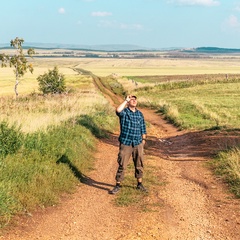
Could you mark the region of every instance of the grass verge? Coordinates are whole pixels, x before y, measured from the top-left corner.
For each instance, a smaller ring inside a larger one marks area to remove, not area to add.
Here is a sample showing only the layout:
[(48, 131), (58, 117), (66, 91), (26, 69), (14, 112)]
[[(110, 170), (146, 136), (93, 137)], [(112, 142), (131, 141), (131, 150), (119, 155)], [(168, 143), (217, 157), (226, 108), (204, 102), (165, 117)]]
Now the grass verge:
[(240, 197), (240, 148), (234, 148), (227, 151), (223, 151), (219, 153), (215, 159), (210, 162), (210, 165), (213, 169), (216, 175), (222, 178), (224, 182), (228, 184), (229, 186), (230, 191), (236, 195), (239, 199)]
[[(94, 113), (87, 115), (81, 115), (68, 120), (56, 126), (49, 126), (46, 131), (40, 130), (33, 133), (22, 134), (24, 139), (18, 149), (13, 152), (2, 151), (2, 155), (0, 163), (0, 214), (1, 218), (0, 223), (1, 227), (5, 226), (11, 220), (14, 215), (19, 214), (28, 213), (37, 207), (43, 207), (56, 204), (63, 193), (72, 193), (75, 189), (77, 185), (84, 182), (84, 178), (94, 166), (94, 159), (93, 155), (95, 150), (97, 138), (107, 137), (107, 133), (116, 127), (116, 123), (115, 116), (109, 107), (105, 106)], [(21, 130), (14, 128), (15, 132)], [(10, 125), (9, 130), (13, 131)], [(7, 136), (4, 140), (8, 141)]]
[(127, 168), (124, 181), (123, 180), (121, 191), (117, 195), (114, 201), (116, 205), (121, 207), (126, 206), (134, 206), (140, 211), (144, 212), (148, 212), (155, 211), (157, 208), (162, 206), (162, 203), (157, 200), (155, 202), (154, 197), (151, 197), (155, 193), (159, 191), (159, 187), (165, 186), (167, 184), (161, 178), (160, 173), (160, 169), (156, 169), (154, 162), (159, 160), (152, 156), (146, 155), (145, 158), (145, 162), (143, 182), (144, 187), (149, 191), (147, 192), (143, 192), (136, 189), (137, 183), (136, 179), (134, 177), (134, 167), (130, 160), (130, 162)]

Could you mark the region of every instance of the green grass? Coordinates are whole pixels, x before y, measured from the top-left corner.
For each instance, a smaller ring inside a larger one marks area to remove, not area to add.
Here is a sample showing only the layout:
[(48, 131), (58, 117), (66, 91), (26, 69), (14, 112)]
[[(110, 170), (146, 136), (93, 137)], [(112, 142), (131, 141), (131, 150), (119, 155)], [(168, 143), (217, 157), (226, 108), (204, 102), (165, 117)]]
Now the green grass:
[(172, 85), (171, 83), (165, 83), (155, 87), (135, 90), (139, 96), (139, 100), (142, 104), (154, 108), (163, 114), (169, 121), (177, 126), (181, 129), (194, 129), (201, 130), (215, 127), (224, 128), (240, 128), (240, 94), (239, 96), (240, 88), (240, 80), (233, 82), (222, 82), (194, 83), (183, 82)]
[[(25, 78), (21, 80), (19, 87), (19, 97), (15, 99), (9, 96), (11, 92), (3, 90), (0, 100), (1, 115), (0, 120), (1, 125), (0, 130), (1, 141), (0, 154), (0, 170), (2, 173), (0, 177), (0, 226), (4, 226), (11, 220), (14, 215), (23, 213), (30, 212), (38, 206), (43, 207), (58, 203), (60, 196), (64, 193), (72, 193), (79, 184), (84, 182), (84, 176), (88, 174), (94, 167), (94, 159), (93, 155), (96, 147), (96, 138), (108, 138), (108, 133), (116, 129), (117, 121), (114, 110), (108, 103), (101, 93), (97, 90), (93, 82), (92, 75), (85, 75), (79, 74), (79, 71), (74, 71), (73, 65), (65, 66), (68, 62), (67, 60), (59, 69), (66, 77), (67, 94), (57, 95), (49, 95), (43, 96), (38, 93), (35, 77), (47, 70), (54, 67), (59, 62), (55, 59), (50, 65), (40, 61), (33, 75), (26, 74)], [(14, 85), (14, 79), (12, 79), (12, 69), (4, 69), (9, 71), (3, 76), (6, 81), (2, 81), (10, 90)], [(8, 80), (8, 73), (12, 80)]]
[(122, 183), (122, 187), (120, 191), (115, 199), (115, 204), (120, 207), (125, 206), (134, 206), (140, 211), (146, 212), (147, 211), (154, 211), (155, 207), (161, 207), (161, 204), (147, 201), (152, 193), (152, 192), (157, 191), (156, 188), (160, 186), (165, 186), (166, 183), (161, 180), (159, 176), (160, 169), (156, 170), (155, 166), (151, 166), (151, 161), (156, 161), (150, 156), (145, 155), (145, 163), (143, 181), (144, 186), (147, 188), (148, 192), (142, 192), (136, 189), (137, 183), (136, 179), (134, 176), (134, 168), (133, 163), (134, 162), (130, 161), (126, 171), (124, 180)]
[[(97, 138), (107, 137), (108, 132), (116, 128), (116, 118), (114, 112), (107, 105), (99, 107), (95, 113), (77, 116), (55, 126), (50, 126), (45, 130), (40, 130), (29, 133), (22, 133), (20, 128), (14, 128), (9, 125), (4, 124), (4, 129), (8, 128), (10, 133), (13, 132), (16, 137), (15, 131), (24, 138), (20, 147), (14, 148), (8, 145), (4, 146), (8, 149), (14, 149), (14, 151), (1, 151), (0, 172), (1, 170), (0, 181), (0, 214), (1, 218), (0, 222), (0, 226), (6, 225), (15, 214), (30, 212), (38, 206), (43, 207), (58, 203), (59, 198), (63, 192), (68, 193), (72, 193), (78, 184), (84, 182), (84, 176), (90, 172), (94, 167), (94, 159), (93, 155), (95, 151)], [(8, 140), (12, 142), (13, 136)], [(7, 135), (4, 140), (8, 141)]]
[(240, 148), (234, 148), (229, 150), (220, 152), (216, 158), (210, 162), (210, 165), (213, 169), (217, 176), (222, 177), (223, 181), (227, 183), (231, 192), (235, 194), (239, 199), (240, 197)]

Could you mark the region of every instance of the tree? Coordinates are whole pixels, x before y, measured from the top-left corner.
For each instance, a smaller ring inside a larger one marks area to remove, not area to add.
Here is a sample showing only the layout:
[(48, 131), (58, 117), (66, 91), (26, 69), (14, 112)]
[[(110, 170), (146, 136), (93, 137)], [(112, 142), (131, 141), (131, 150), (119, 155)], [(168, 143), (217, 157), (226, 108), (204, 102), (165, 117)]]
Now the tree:
[(63, 93), (66, 89), (65, 82), (65, 78), (63, 74), (59, 73), (58, 68), (55, 66), (53, 70), (48, 70), (48, 73), (41, 75), (37, 78), (37, 80), (39, 84), (39, 90), (44, 93), (42, 94), (47, 94), (52, 93), (50, 94)]
[[(22, 44), (24, 43), (24, 39), (16, 37), (15, 39), (10, 41), (10, 46), (16, 49), (16, 54), (12, 55), (12, 56), (5, 54), (0, 54), (0, 59), (2, 63), (1, 66), (3, 67), (7, 67), (8, 63), (10, 67), (14, 67), (14, 70), (16, 81), (14, 89), (17, 98), (18, 95), (18, 91), (17, 88), (19, 83), (19, 79), (24, 76), (28, 69), (32, 74), (33, 70), (33, 67), (31, 63), (29, 65), (27, 59), (24, 54), (23, 51)], [(31, 58), (34, 53), (35, 53), (34, 49), (30, 48), (27, 51), (27, 53)]]

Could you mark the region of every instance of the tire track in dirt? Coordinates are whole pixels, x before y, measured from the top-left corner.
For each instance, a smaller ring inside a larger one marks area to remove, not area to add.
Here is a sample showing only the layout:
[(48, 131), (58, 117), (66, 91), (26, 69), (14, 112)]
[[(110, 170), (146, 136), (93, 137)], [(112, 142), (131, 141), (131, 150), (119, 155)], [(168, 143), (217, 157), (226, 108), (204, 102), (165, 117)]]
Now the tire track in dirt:
[[(218, 151), (215, 141), (209, 141), (209, 133), (203, 132), (201, 133), (197, 132), (189, 134), (188, 132), (179, 132), (155, 114), (151, 114), (147, 109), (144, 114), (149, 121), (153, 124), (152, 131), (150, 127), (148, 146), (146, 148), (147, 157), (152, 156), (157, 157), (156, 168), (160, 168), (160, 179), (166, 183), (165, 187), (159, 189), (158, 198), (162, 200), (163, 204), (163, 212), (159, 211), (162, 216), (162, 225), (160, 225), (164, 230), (164, 235), (160, 239), (190, 239), (212, 239), (216, 240), (229, 239), (240, 239), (240, 211), (239, 200), (235, 199), (233, 195), (228, 193), (226, 186), (207, 169), (205, 164), (213, 155), (213, 153)], [(156, 214), (155, 218), (159, 217)]]

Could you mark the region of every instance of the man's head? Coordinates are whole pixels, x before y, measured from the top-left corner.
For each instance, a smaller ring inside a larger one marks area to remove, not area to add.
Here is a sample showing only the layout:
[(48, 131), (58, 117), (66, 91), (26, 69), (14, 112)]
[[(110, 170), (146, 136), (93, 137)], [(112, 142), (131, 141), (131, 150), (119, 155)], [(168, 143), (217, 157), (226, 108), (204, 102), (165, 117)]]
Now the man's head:
[(134, 95), (132, 95), (131, 98), (135, 98), (136, 101), (137, 97)]
[(131, 95), (130, 98), (129, 102), (129, 106), (130, 108), (133, 107), (133, 108), (137, 106), (137, 97), (135, 95)]

